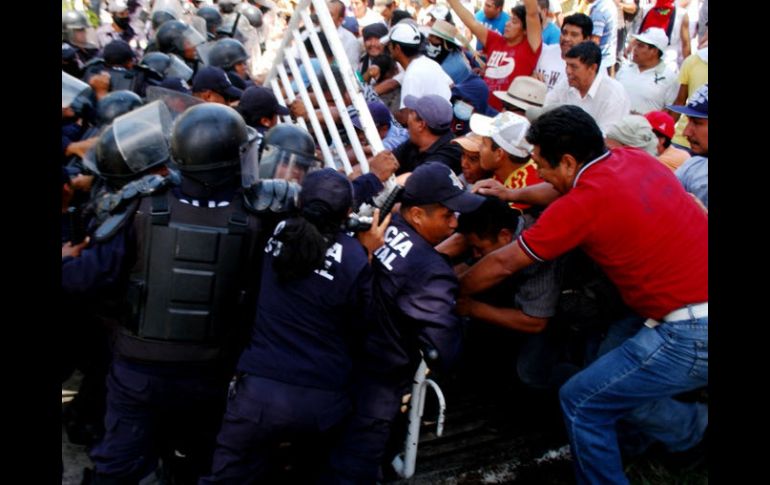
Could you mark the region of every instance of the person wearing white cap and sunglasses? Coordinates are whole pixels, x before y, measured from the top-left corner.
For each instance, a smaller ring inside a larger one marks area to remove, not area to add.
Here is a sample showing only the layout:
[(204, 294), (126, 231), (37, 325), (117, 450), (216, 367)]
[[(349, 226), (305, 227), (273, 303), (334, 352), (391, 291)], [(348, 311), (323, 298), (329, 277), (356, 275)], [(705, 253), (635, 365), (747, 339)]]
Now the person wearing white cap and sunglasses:
[(623, 65), (618, 72), (616, 78), (624, 87), (629, 96), (631, 103), (631, 111), (640, 114), (663, 109), (664, 105), (673, 103), (677, 96), (679, 85), (676, 72), (664, 62), (663, 57), (668, 43), (668, 39), (663, 29), (657, 28), (651, 28), (643, 33), (633, 36), (635, 40), (631, 63)]

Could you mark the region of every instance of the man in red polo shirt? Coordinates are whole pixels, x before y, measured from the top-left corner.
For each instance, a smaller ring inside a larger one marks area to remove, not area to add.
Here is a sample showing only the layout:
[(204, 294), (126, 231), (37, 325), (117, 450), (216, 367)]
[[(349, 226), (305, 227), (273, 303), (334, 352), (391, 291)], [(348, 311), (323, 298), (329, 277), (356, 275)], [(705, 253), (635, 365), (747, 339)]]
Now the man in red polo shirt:
[(685, 191), (670, 170), (648, 154), (633, 148), (606, 149), (597, 123), (581, 108), (569, 105), (553, 109), (534, 121), (526, 137), (534, 147), (533, 155), (541, 177), (562, 194), (547, 207), (534, 226), (522, 233), (518, 240), (488, 255), (461, 277), (461, 290), (465, 295), (479, 292), (536, 261), (551, 260), (578, 246), (597, 262), (618, 288), (625, 302), (638, 314), (649, 319), (642, 329), (619, 347), (607, 353), (572, 378), (559, 390), (578, 483), (626, 483), (618, 443), (617, 424), (619, 419), (633, 423), (646, 438), (660, 441), (672, 452), (687, 450), (701, 441), (708, 423), (707, 406), (699, 403), (682, 403), (670, 397), (708, 384), (708, 216)]
[(474, 18), (473, 14), (463, 7), (459, 0), (448, 0), (449, 5), (476, 37), (483, 46), (483, 51), (487, 58), (487, 63), (483, 78), (489, 89), (488, 105), (501, 112), (503, 105), (501, 99), (493, 95), (494, 91), (506, 91), (515, 77), (532, 75), (542, 50), (542, 25), (536, 0), (523, 0), (524, 5), (518, 5), (511, 10), (511, 16), (506, 24), (502, 35), (488, 28)]

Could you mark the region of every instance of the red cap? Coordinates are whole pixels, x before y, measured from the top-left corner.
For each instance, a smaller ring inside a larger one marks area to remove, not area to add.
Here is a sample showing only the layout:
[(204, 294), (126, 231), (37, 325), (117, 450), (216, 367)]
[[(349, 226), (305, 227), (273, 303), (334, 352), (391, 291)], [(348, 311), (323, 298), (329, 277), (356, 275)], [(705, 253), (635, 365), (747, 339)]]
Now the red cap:
[(654, 131), (663, 135), (670, 139), (675, 135), (675, 121), (668, 113), (661, 111), (652, 111), (644, 115), (651, 125)]

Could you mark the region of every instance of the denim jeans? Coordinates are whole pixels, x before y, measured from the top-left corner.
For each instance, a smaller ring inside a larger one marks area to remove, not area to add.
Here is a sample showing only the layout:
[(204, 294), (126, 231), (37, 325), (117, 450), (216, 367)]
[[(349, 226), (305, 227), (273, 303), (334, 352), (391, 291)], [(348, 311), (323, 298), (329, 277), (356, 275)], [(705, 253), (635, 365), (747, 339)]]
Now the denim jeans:
[(591, 365), (571, 378), (560, 390), (560, 399), (571, 448), (577, 484), (626, 484), (618, 443), (617, 426), (620, 417), (642, 427), (648, 435), (662, 442), (672, 451), (686, 450), (699, 442), (708, 423), (707, 406), (696, 403), (684, 403), (673, 400), (670, 396), (706, 385), (708, 381), (708, 317), (664, 323), (654, 328), (643, 327), (638, 333), (620, 346), (603, 355)]

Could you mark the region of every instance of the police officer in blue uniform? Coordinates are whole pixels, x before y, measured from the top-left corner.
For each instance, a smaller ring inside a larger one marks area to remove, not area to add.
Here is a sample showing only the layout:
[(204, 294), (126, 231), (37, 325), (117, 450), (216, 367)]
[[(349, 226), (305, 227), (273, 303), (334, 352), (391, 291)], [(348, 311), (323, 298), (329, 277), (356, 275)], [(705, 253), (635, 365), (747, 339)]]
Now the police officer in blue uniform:
[(402, 397), (407, 393), (423, 352), (430, 367), (435, 370), (445, 370), (455, 362), (460, 352), (462, 335), (461, 320), (454, 310), (458, 281), (449, 262), (433, 247), (454, 232), (457, 225), (456, 212), (464, 213), (473, 211), (481, 205), (483, 197), (464, 191), (462, 183), (447, 165), (439, 162), (428, 162), (418, 167), (407, 179), (400, 209), (385, 233), (385, 244), (374, 252), (374, 318), (372, 328), (366, 339), (365, 354), (354, 392), (354, 415), (347, 424), (340, 443), (332, 453), (331, 464), (333, 475), (328, 481), (335, 483), (373, 483), (377, 480), (379, 467), (383, 460), (387, 441), (394, 421), (398, 415)]
[[(104, 439), (90, 452), (96, 471), (93, 483), (137, 483), (155, 469), (160, 454), (177, 468), (176, 480), (191, 484), (209, 468), (215, 438), (235, 360), (242, 346), (238, 339), (253, 314), (256, 291), (258, 218), (246, 212), (239, 182), (240, 156), (252, 134), (236, 111), (223, 105), (205, 103), (191, 108), (174, 121), (169, 150), (182, 175), (180, 185), (167, 190), (158, 190), (116, 208), (95, 232), (96, 271), (126, 288), (118, 326), (113, 335), (113, 359), (107, 381), (108, 389)], [(157, 150), (147, 149), (147, 136), (138, 136), (142, 122), (133, 131), (126, 127), (124, 144), (118, 140), (127, 163), (158, 156)], [(137, 140), (136, 150), (129, 149), (130, 140)]]
[(362, 347), (367, 320), (366, 313), (371, 307), (371, 284), (372, 272), (369, 262), (371, 251), (382, 245), (385, 226), (374, 223), (371, 229), (355, 238), (343, 232), (342, 225), (351, 209), (353, 187), (343, 174), (328, 168), (310, 172), (303, 178), (299, 201), (299, 215), (280, 222), (266, 246), (258, 308), (250, 342), (239, 359), (237, 381), (232, 385), (214, 457), (212, 473), (199, 483), (247, 484), (263, 478), (267, 470), (271, 448), (283, 441), (326, 433), (339, 423), (350, 411), (349, 387), (354, 353)]

